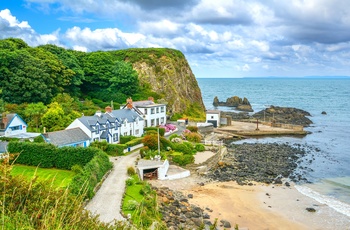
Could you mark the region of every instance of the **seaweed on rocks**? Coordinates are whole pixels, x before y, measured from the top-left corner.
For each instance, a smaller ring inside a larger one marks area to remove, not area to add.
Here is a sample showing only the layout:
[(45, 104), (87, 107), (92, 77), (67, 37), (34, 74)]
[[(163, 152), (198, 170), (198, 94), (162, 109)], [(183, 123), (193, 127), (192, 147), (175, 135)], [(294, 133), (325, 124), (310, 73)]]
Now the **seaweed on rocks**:
[(213, 167), (207, 175), (211, 180), (218, 181), (235, 181), (240, 185), (248, 184), (252, 181), (270, 184), (281, 184), (283, 183), (282, 179), (288, 179), (295, 182), (306, 180), (302, 175), (295, 172), (295, 170), (298, 166), (297, 161), (302, 157), (306, 155), (306, 153), (304, 149), (291, 146), (287, 144), (269, 143), (265, 144), (261, 143), (245, 143), (238, 145), (232, 144), (230, 150), (223, 160), (224, 164), (218, 164), (214, 169)]

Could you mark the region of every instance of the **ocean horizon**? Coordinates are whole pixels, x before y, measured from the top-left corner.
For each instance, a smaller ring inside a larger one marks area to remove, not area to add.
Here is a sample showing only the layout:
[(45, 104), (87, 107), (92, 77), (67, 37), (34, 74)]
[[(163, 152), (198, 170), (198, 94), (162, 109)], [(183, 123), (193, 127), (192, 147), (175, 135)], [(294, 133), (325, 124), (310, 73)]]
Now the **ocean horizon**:
[[(202, 93), (203, 101), (206, 109), (218, 109), (226, 111), (240, 112), (228, 107), (214, 107), (212, 103), (216, 95), (221, 102), (232, 96), (246, 97), (250, 102), (255, 113), (271, 106), (292, 107), (305, 110), (310, 113), (313, 124), (305, 129), (311, 133), (303, 137), (277, 137), (255, 138), (240, 141), (236, 144), (245, 142), (254, 143), (287, 143), (291, 145), (297, 144), (306, 148), (308, 153), (300, 167), (305, 167), (303, 174), (310, 183), (299, 184), (297, 188), (299, 192), (325, 204), (337, 211), (350, 217), (350, 127), (350, 77), (277, 77), (247, 78), (196, 78)], [(312, 163), (306, 163), (311, 159)], [(326, 115), (321, 114), (324, 110)]]

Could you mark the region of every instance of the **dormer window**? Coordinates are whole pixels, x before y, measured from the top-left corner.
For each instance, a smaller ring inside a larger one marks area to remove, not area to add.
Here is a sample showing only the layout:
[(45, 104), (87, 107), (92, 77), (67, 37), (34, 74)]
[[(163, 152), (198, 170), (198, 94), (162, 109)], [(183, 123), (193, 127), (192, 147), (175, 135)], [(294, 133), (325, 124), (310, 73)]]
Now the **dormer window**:
[(95, 133), (99, 134), (100, 130), (100, 127), (98, 123), (96, 126), (96, 128), (97, 132)]

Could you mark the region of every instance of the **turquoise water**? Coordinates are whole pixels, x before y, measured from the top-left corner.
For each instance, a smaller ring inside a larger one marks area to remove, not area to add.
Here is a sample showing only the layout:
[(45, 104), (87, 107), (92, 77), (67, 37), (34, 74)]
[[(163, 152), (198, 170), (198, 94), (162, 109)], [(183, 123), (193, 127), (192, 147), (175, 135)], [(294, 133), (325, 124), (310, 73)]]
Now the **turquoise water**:
[[(299, 144), (305, 147), (309, 153), (305, 158), (301, 166), (307, 166), (307, 169), (301, 170), (305, 176), (312, 184), (308, 184), (300, 185), (299, 190), (306, 195), (316, 199), (316, 195), (320, 199), (329, 200), (328, 205), (332, 207), (332, 203), (341, 212), (350, 216), (350, 96), (350, 79), (342, 79), (328, 78), (324, 79), (310, 78), (230, 78), (222, 78), (200, 79), (197, 80), (202, 93), (203, 101), (207, 109), (214, 109), (212, 103), (215, 96), (218, 96), (219, 100), (223, 101), (232, 96), (247, 97), (251, 104), (255, 113), (271, 105), (287, 107), (294, 107), (308, 111), (312, 115), (310, 118), (314, 123), (306, 129), (312, 133), (304, 137), (281, 137), (252, 139), (245, 142), (278, 142), (294, 144)], [(232, 110), (232, 108), (218, 108), (222, 110)], [(322, 115), (321, 111), (325, 111), (328, 115)], [(309, 165), (309, 160), (313, 160)]]

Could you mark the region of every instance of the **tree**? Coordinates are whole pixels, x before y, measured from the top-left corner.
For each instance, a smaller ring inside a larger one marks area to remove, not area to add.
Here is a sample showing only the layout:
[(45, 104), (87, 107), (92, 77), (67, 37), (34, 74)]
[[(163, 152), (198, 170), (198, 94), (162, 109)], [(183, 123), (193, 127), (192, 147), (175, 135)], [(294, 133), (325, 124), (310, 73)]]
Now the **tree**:
[(47, 107), (41, 102), (37, 103), (32, 103), (28, 104), (28, 105), (24, 111), (25, 116), (29, 119), (29, 123), (28, 121), (29, 126), (35, 126), (36, 128), (36, 132), (38, 132), (39, 125), (41, 124), (41, 119), (47, 110)]
[(49, 105), (49, 108), (42, 118), (42, 125), (47, 128), (47, 131), (52, 131), (61, 130), (65, 128), (64, 126), (65, 122), (65, 116), (64, 111), (60, 105), (56, 102), (54, 102)]
[(110, 85), (108, 89), (111, 93), (115, 92), (119, 92), (127, 96), (131, 96), (137, 92), (139, 88), (139, 83), (138, 76), (137, 72), (133, 69), (132, 65), (123, 61), (117, 61), (114, 63), (113, 72), (113, 76), (109, 79)]

